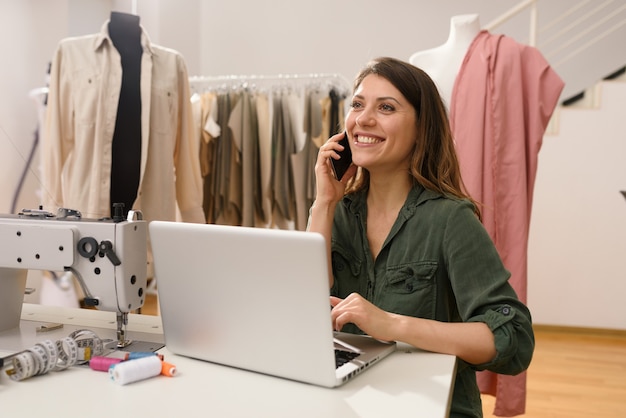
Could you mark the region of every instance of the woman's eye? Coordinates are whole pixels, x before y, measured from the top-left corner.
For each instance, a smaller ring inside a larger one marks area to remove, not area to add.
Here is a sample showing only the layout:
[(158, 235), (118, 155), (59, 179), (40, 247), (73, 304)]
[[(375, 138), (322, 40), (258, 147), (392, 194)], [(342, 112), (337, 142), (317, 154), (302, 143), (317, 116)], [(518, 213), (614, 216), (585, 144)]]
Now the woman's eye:
[(389, 104), (381, 104), (380, 107), (381, 110), (388, 112), (394, 111), (395, 109), (395, 107)]
[(357, 102), (352, 102), (350, 105), (350, 107), (354, 109), (358, 109), (358, 108), (362, 107), (361, 103)]

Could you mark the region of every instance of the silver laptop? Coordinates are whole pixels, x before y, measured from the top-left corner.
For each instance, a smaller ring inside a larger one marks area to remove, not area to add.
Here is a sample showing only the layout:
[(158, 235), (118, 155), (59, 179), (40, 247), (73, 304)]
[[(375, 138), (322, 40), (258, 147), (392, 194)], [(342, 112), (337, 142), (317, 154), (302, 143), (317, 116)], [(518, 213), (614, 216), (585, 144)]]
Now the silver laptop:
[[(165, 342), (168, 349), (176, 354), (284, 378), (327, 387), (339, 386), (395, 350), (395, 343), (385, 343), (366, 336), (333, 332), (331, 325), (326, 247), (323, 237), (316, 233), (247, 227), (153, 221), (149, 227)], [(337, 368), (337, 356), (345, 363)]]

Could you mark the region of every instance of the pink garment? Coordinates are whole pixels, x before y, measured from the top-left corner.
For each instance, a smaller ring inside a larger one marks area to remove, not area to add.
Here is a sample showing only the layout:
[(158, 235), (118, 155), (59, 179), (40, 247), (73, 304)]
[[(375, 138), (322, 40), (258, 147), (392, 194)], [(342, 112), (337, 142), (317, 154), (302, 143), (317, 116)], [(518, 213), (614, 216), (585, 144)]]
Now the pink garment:
[[(463, 180), (471, 196), (482, 204), (483, 223), (491, 237), (505, 265), (512, 275), (510, 282), (522, 301), (527, 302), (527, 249), (533, 192), (539, 152), (547, 125), (556, 105), (564, 84), (536, 48), (521, 44), (508, 37), (481, 31), (470, 46), (455, 82), (452, 94), (450, 113), (451, 126), (455, 138)], [(514, 416), (525, 412), (526, 390), (526, 372), (516, 376), (507, 376), (486, 372), (479, 372), (478, 381), (481, 392), (496, 396), (494, 414), (498, 416)]]

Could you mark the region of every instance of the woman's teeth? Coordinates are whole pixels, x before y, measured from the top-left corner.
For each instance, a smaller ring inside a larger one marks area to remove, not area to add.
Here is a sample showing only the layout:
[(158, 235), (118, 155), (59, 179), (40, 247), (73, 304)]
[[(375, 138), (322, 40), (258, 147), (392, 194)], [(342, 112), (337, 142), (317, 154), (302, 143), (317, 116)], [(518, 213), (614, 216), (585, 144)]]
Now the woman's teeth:
[(382, 142), (381, 140), (376, 138), (363, 136), (358, 136), (357, 141), (357, 142), (361, 143), (372, 144), (380, 142)]

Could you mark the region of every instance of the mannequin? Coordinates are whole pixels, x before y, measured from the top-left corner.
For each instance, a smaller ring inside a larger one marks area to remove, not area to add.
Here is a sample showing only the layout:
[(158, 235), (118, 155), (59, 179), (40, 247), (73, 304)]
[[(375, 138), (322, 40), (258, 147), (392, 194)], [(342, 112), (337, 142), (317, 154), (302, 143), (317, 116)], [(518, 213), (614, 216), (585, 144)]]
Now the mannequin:
[(410, 63), (422, 69), (435, 81), (444, 100), (449, 107), (451, 102), (452, 92), (455, 80), (466, 53), (472, 42), (480, 31), (479, 15), (475, 14), (468, 14), (455, 16), (451, 17), (451, 25), (448, 39), (444, 44), (438, 47), (414, 53), (410, 58)]
[(108, 34), (121, 57), (122, 71), (122, 81), (112, 146), (111, 185), (110, 190), (111, 216), (115, 215), (113, 205), (117, 203), (124, 203), (124, 216), (131, 209), (136, 198), (139, 185), (141, 157), (141, 93), (140, 88), (142, 48), (141, 41), (141, 29), (138, 16), (116, 12), (112, 12), (108, 26)]
[(113, 203), (124, 203), (124, 210), (141, 210), (145, 220), (177, 220), (205, 223), (202, 205), (202, 183), (196, 138), (194, 134), (187, 70), (184, 58), (178, 51), (152, 43), (135, 15), (113, 12), (97, 33), (61, 39), (57, 47), (52, 62), (45, 128), (42, 132), (42, 206), (53, 213), (61, 206), (78, 210), (87, 218), (111, 217)]

